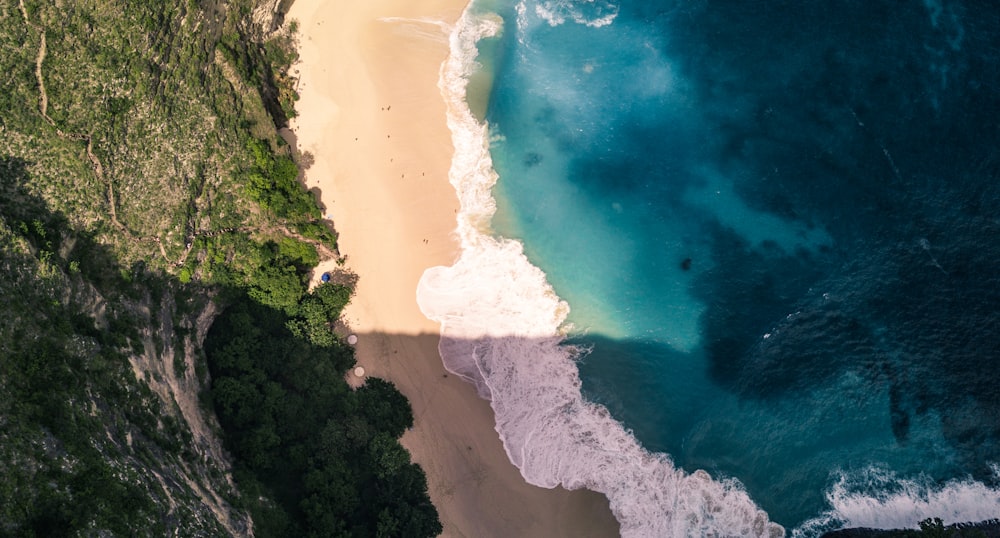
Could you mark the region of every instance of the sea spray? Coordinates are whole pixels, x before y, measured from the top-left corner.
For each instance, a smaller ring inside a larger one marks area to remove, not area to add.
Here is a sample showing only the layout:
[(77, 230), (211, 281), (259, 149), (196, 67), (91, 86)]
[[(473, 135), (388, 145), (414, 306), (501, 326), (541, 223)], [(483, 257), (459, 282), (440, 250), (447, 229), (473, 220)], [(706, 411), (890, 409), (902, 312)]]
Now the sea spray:
[[(820, 516), (807, 521), (793, 531), (792, 536), (798, 538), (810, 538), (838, 528), (867, 528), (884, 529), (917, 528), (919, 522), (932, 517), (940, 518), (945, 525), (992, 520), (1000, 513), (1000, 492), (970, 478), (950, 481), (941, 486), (926, 478), (902, 478), (885, 469), (872, 467), (857, 473), (840, 473), (835, 483), (827, 493), (827, 499), (832, 509)], [(1000, 469), (994, 466), (994, 477), (1000, 476)]]
[(474, 384), (479, 394), (490, 401), (496, 417), (496, 427), (508, 456), (529, 483), (545, 487), (587, 488), (605, 494), (625, 536), (782, 536), (785, 531), (754, 504), (736, 480), (714, 480), (702, 470), (689, 474), (677, 469), (666, 455), (650, 453), (602, 407), (584, 400), (572, 349), (562, 345), (561, 329), (570, 309), (548, 285), (544, 273), (528, 261), (519, 242), (491, 236), (489, 225), (496, 207), (491, 190), (497, 179), (489, 151), (487, 126), (475, 120), (465, 101), (466, 84), (475, 66), (478, 40), (499, 34), (503, 26), (498, 16), (477, 16), (469, 6), (450, 35), (450, 54), (441, 71), (439, 84), (447, 106), (447, 120), (456, 149), (449, 177), (458, 194), (461, 207), (457, 228), (462, 254), (453, 266), (427, 269), (418, 286), (417, 302), (426, 316), (441, 323), (441, 354), (446, 368)]
[[(616, 3), (603, 0), (589, 0), (581, 3), (575, 0), (550, 0), (540, 2), (534, 5), (536, 14), (551, 26), (557, 26), (564, 23), (568, 19), (576, 23), (596, 28), (611, 24), (617, 16), (619, 7)], [(516, 6), (519, 12), (527, 9), (523, 1)]]

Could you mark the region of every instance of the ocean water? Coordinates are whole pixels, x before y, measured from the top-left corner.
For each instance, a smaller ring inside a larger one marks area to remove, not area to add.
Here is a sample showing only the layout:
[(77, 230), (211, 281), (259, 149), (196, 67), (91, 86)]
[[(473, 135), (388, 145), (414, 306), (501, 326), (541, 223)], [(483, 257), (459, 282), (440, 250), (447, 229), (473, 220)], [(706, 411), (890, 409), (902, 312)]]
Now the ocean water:
[[(442, 359), (492, 403), (504, 447), (527, 481), (542, 486), (586, 487), (607, 495), (625, 536), (812, 536), (842, 526), (913, 527), (928, 516), (954, 522), (1000, 517), (1000, 10), (992, 2), (956, 1), (474, 0), (451, 33), (451, 54), (440, 75), (456, 151), (450, 178), (462, 205), (457, 225), (463, 253), (453, 266), (429, 269), (416, 292), (424, 314), (442, 323)], [(468, 102), (488, 103), (474, 115)]]

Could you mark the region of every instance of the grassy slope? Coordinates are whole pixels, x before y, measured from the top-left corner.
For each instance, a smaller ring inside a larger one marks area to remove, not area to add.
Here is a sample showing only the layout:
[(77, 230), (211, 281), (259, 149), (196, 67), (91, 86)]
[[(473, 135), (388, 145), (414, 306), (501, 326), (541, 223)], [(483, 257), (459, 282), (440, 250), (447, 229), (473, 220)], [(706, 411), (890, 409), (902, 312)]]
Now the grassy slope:
[(0, 316), (0, 535), (75, 535), (109, 531), (115, 535), (219, 535), (247, 533), (251, 523), (231, 477), (214, 415), (197, 398), (209, 379), (201, 344), (220, 305), (243, 293), (286, 312), (302, 338), (328, 338), (323, 321), (308, 310), (303, 274), (321, 256), (335, 256), (335, 236), (318, 219), (320, 211), (295, 181), (297, 170), (275, 130), (293, 110), (287, 65), (294, 56), (287, 36), (267, 36), (273, 21), (258, 0), (163, 2), (157, 0), (44, 2), (39, 0), (0, 0), (0, 297), (9, 315)]

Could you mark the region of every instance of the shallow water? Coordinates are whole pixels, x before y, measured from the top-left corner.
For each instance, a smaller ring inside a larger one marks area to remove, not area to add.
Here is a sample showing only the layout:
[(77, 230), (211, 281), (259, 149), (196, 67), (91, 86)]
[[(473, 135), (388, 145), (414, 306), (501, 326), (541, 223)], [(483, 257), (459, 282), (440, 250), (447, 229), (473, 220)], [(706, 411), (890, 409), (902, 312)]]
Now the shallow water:
[[(454, 48), (456, 92), (461, 69), (470, 69), (477, 38), (493, 77), (485, 127), (470, 116), (451, 125), (479, 156), (453, 169), (452, 183), (476, 202), (464, 204), (463, 260), (448, 272), (432, 272), (421, 284), (421, 306), (431, 317), (447, 320), (443, 336), (541, 336), (569, 330), (571, 343), (588, 350), (578, 367), (556, 348), (442, 347), (448, 367), (466, 374), (493, 403), (508, 451), (530, 482), (612, 489), (612, 507), (621, 520), (631, 506), (656, 500), (603, 482), (586, 463), (542, 453), (590, 443), (604, 450), (612, 437), (629, 455), (601, 466), (656, 459), (657, 480), (702, 487), (702, 468), (720, 488), (714, 502), (731, 503), (754, 529), (754, 504), (795, 534), (811, 535), (839, 525), (910, 526), (929, 516), (955, 521), (1000, 515), (994, 463), (1000, 462), (1000, 356), (1000, 156), (998, 148), (1000, 13), (987, 2), (764, 2), (527, 0), (475, 2), (463, 25), (486, 20), (492, 28)], [(665, 518), (665, 526), (633, 527), (636, 536), (669, 529), (673, 535), (697, 535), (713, 528), (709, 509), (670, 497), (671, 509), (635, 510), (634, 517)], [(493, 213), (490, 191), (500, 207), (491, 229), (485, 227)], [(548, 390), (561, 393), (545, 412)], [(547, 427), (544, 444), (533, 432)], [(493, 233), (519, 242), (489, 239)]]

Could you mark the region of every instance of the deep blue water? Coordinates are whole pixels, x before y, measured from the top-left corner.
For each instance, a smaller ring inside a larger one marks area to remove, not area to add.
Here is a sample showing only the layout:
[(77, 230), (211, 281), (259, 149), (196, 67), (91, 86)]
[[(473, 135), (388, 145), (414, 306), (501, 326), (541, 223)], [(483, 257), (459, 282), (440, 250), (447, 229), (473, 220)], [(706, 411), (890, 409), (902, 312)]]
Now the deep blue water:
[(581, 364), (585, 396), (608, 407), (651, 450), (668, 453), (681, 467), (739, 479), (769, 517), (790, 529), (831, 508), (825, 496), (842, 476), (863, 483), (857, 489), (892, 486), (865, 482), (873, 469), (934, 483), (971, 477), (991, 485), (996, 480), (990, 464), (1000, 463), (1000, 25), (1000, 8), (988, 1), (910, 1), (529, 0), (485, 5), (505, 18), (505, 32), (488, 44), (494, 82), (487, 112), (498, 184), (497, 233), (522, 240), (527, 254), (571, 307), (577, 342), (593, 347)]

